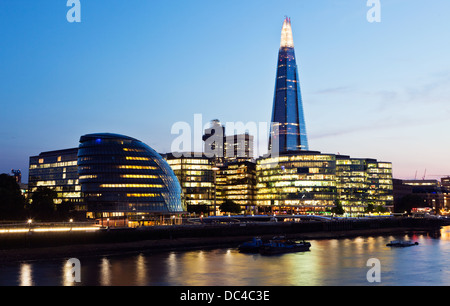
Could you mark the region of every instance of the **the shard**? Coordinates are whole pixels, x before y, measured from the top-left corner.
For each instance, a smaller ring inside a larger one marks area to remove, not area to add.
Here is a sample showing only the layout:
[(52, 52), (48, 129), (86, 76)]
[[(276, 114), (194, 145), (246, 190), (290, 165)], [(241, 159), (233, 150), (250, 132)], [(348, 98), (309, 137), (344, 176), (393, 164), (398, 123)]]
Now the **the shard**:
[(274, 98), (271, 124), (271, 128), (269, 144), (269, 149), (272, 153), (277, 152), (281, 153), (290, 151), (309, 150), (302, 101), (298, 71), (295, 55), (293, 38), (290, 18), (286, 17), (283, 24), (281, 36), (281, 41), (278, 58)]

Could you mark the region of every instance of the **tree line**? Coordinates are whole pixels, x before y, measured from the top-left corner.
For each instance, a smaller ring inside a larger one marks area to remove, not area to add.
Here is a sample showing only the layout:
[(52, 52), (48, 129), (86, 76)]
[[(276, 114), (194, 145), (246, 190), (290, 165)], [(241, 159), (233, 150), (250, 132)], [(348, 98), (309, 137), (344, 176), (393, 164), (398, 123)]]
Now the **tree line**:
[(39, 187), (28, 200), (22, 193), (19, 185), (16, 181), (15, 178), (7, 174), (0, 174), (0, 220), (5, 221), (12, 221), (32, 219), (39, 221), (66, 221), (71, 217), (71, 213), (73, 210), (73, 204), (69, 202), (63, 202), (60, 204), (55, 205), (55, 199), (58, 197), (56, 191), (46, 187)]

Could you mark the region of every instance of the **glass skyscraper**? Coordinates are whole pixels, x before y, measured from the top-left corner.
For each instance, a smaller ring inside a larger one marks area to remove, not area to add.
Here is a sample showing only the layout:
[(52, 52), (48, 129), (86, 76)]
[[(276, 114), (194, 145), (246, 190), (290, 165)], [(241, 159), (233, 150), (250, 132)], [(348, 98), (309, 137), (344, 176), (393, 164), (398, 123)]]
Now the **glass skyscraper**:
[(298, 72), (295, 56), (293, 37), (290, 18), (286, 18), (283, 24), (281, 37), (281, 41), (278, 58), (277, 71), (274, 98), (269, 147), (270, 152), (285, 152), (303, 150), (309, 150), (305, 124)]

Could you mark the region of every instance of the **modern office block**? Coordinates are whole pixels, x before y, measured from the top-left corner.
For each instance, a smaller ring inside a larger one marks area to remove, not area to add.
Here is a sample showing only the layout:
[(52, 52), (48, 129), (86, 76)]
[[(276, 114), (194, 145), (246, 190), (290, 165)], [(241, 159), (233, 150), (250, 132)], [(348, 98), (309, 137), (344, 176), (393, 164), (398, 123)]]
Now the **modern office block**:
[(57, 197), (55, 204), (59, 204), (65, 201), (72, 203), (76, 210), (85, 210), (84, 199), (81, 190), (81, 186), (79, 182), (77, 160), (78, 148), (71, 148), (62, 150), (43, 152), (36, 156), (30, 157), (29, 164), (29, 177), (28, 182), (29, 198), (31, 198), (33, 193), (40, 187), (47, 187), (56, 191)]
[[(215, 183), (214, 164), (212, 159), (200, 154), (184, 154), (183, 156), (177, 154), (169, 153), (164, 156), (170, 166), (179, 180), (182, 190), (183, 197), (188, 211), (202, 213), (206, 214), (213, 213), (214, 209)], [(186, 155), (192, 157), (185, 157)]]
[(331, 210), (335, 206), (335, 202), (337, 198), (336, 177), (336, 160), (335, 155), (329, 154), (323, 154), (313, 151), (297, 151), (277, 157), (262, 158), (258, 159), (256, 168), (257, 174), (257, 193), (256, 202), (260, 211), (302, 213), (324, 213)]
[(226, 163), (218, 167), (216, 178), (217, 194), (217, 204), (219, 205), (223, 203), (227, 200), (231, 201), (241, 206), (242, 211), (250, 214), (256, 212), (256, 164), (251, 161), (235, 161)]

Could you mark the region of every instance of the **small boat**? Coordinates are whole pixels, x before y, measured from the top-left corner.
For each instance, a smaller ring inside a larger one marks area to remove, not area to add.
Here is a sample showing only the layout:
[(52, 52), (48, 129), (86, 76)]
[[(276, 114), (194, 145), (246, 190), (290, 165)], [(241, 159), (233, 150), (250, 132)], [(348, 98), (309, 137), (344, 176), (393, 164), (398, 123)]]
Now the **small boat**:
[(238, 248), (241, 253), (258, 253), (261, 246), (262, 247), (263, 246), (263, 242), (261, 238), (257, 237), (253, 237), (252, 241), (245, 242), (240, 245), (239, 246)]
[(416, 245), (420, 244), (418, 242), (406, 241), (391, 241), (390, 243), (386, 244), (386, 246), (397, 247), (407, 247)]
[(275, 239), (277, 240), (272, 240), (268, 243), (259, 248), (260, 254), (265, 255), (269, 255), (285, 253), (296, 252), (302, 252), (309, 251), (311, 244), (304, 241), (298, 242), (291, 240), (287, 240)]

